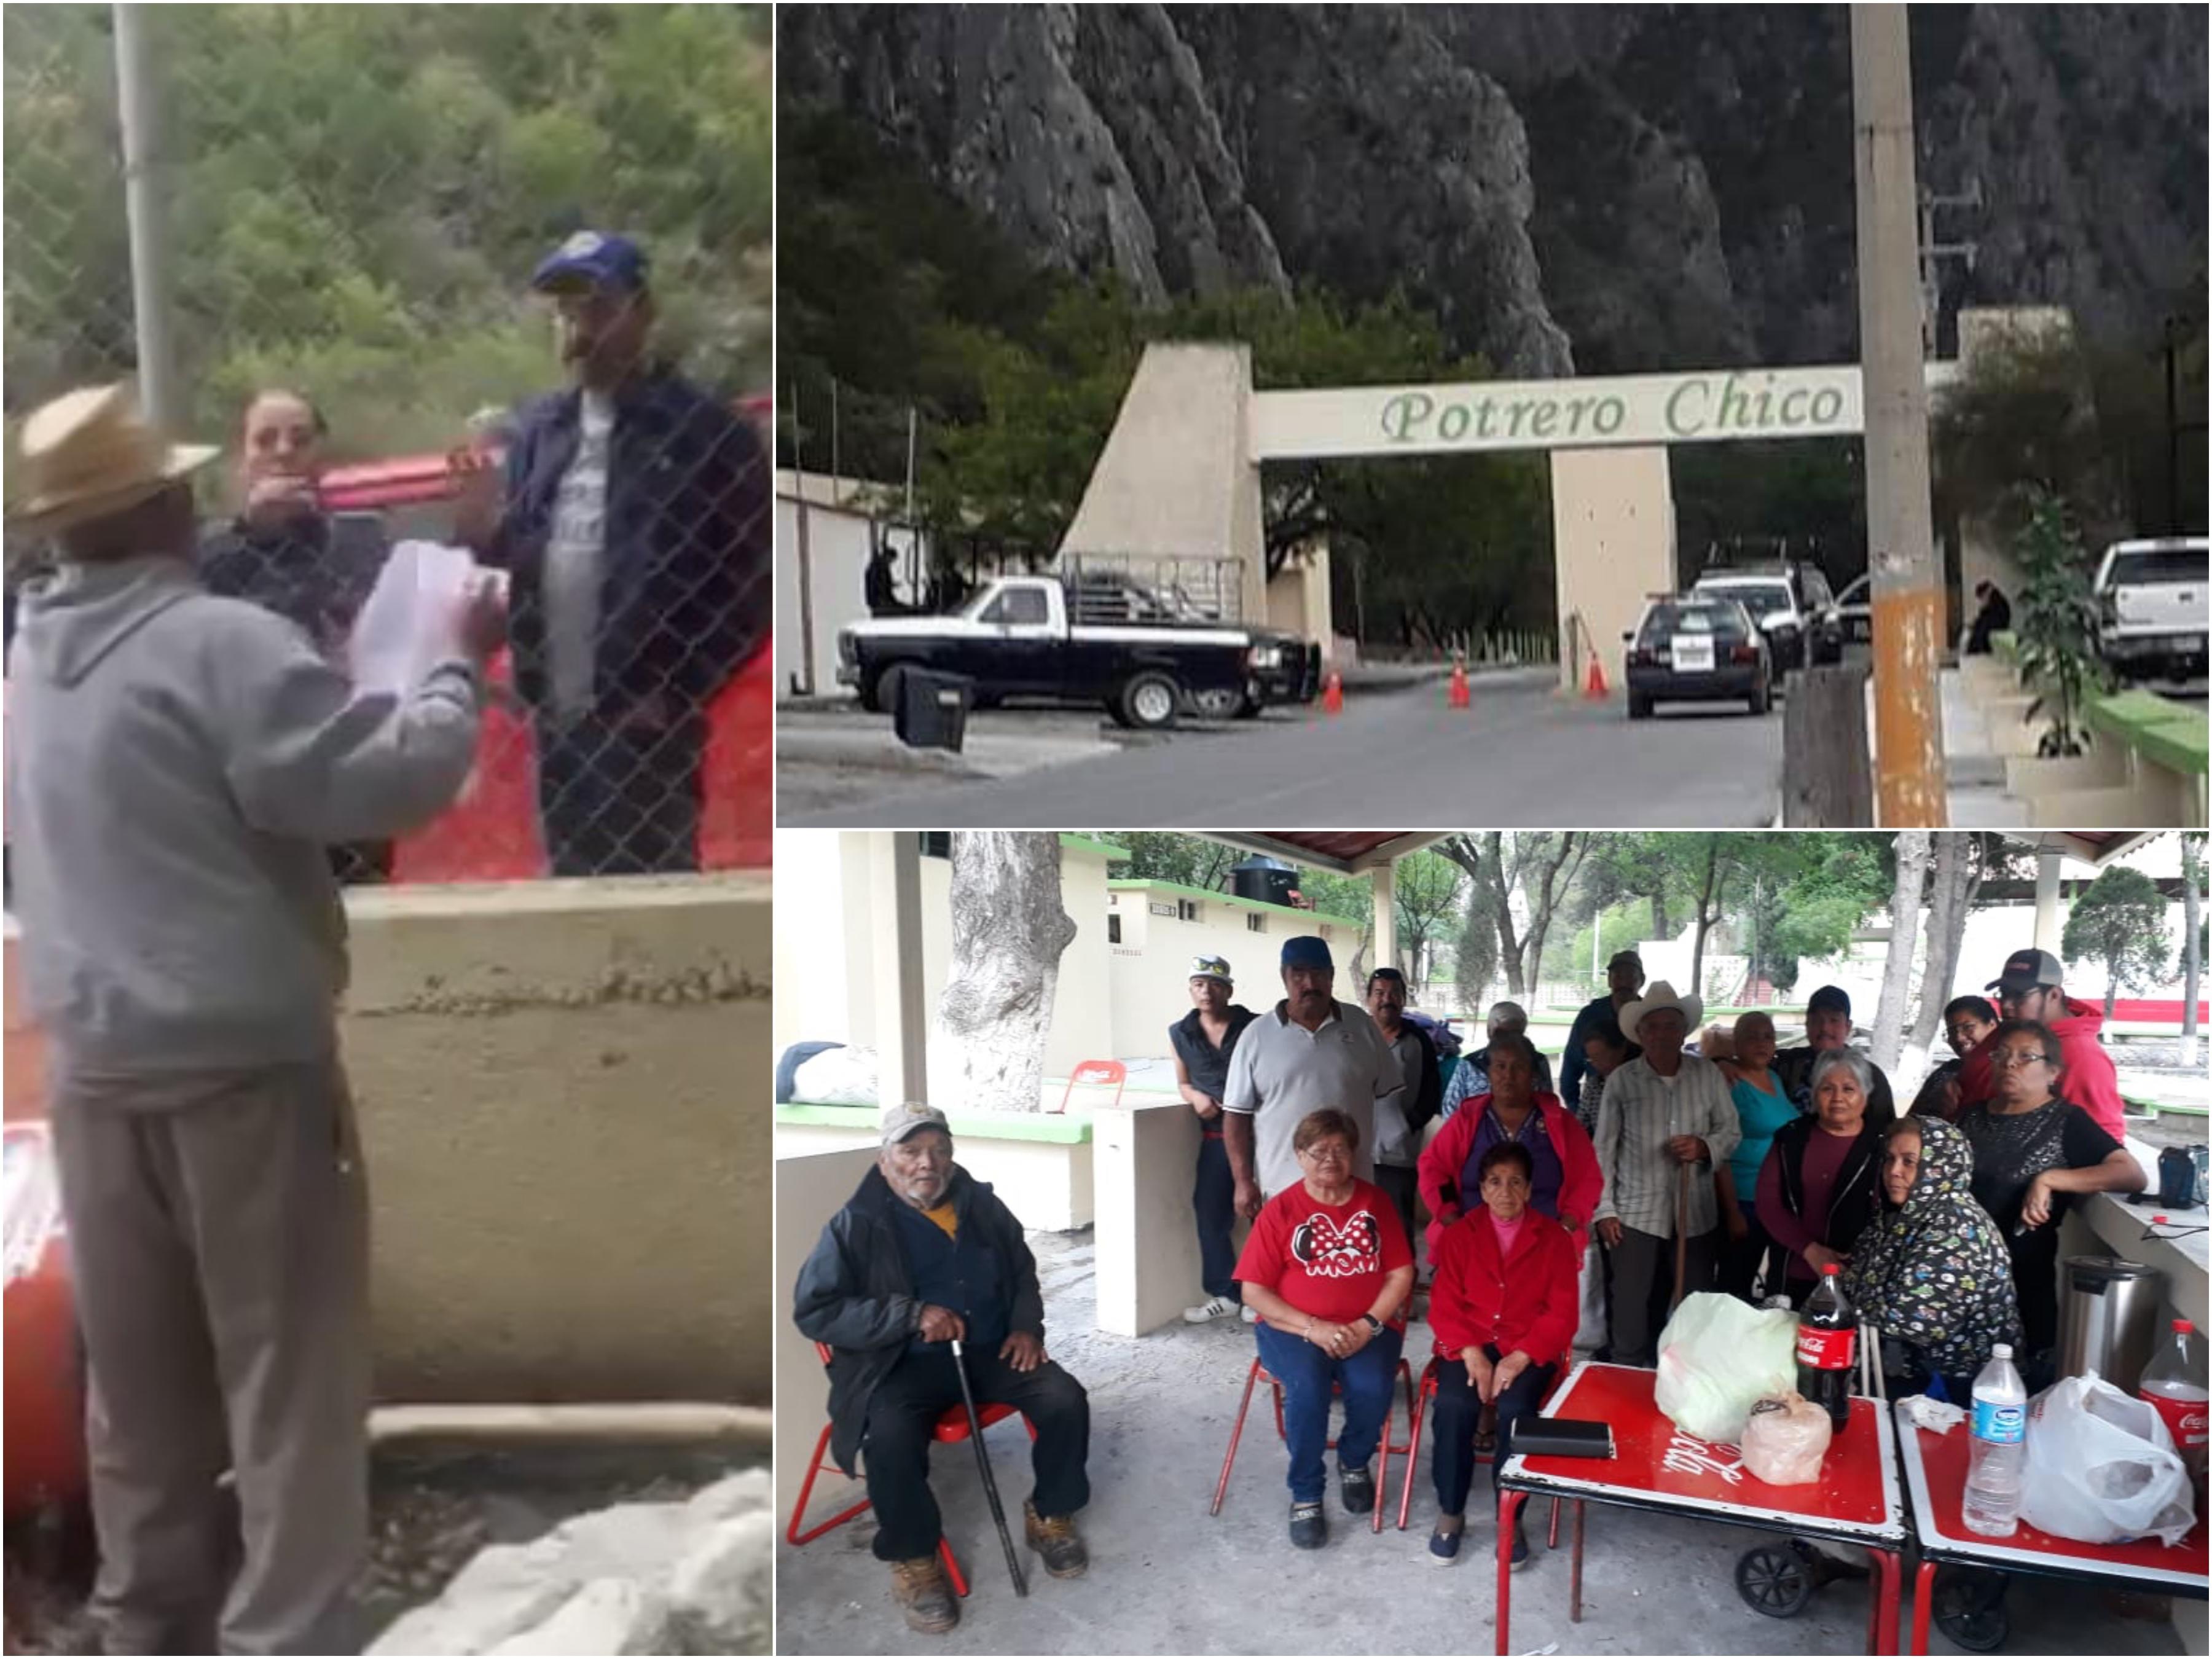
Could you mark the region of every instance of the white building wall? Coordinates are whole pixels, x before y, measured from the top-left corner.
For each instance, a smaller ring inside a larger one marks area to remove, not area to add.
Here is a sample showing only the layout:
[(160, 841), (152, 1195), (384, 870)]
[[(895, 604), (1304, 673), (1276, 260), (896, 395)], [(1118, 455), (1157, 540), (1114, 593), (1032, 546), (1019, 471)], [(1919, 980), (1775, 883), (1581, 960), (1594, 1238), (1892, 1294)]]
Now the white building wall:
[[(776, 629), (775, 642), (777, 695), (836, 696), (842, 690), (836, 679), (837, 634), (845, 624), (867, 619), (864, 583), (873, 521), (866, 507), (868, 500), (889, 488), (865, 481), (779, 470), (775, 475)], [(808, 684), (802, 618), (802, 570), (811, 601), (813, 680)]]
[[(1199, 955), (1218, 955), (1228, 959), (1237, 980), (1236, 1000), (1257, 1011), (1271, 1007), (1281, 996), (1279, 953), (1285, 939), (1316, 933), (1328, 941), (1339, 968), (1339, 994), (1357, 1000), (1360, 990), (1347, 977), (1364, 930), (1351, 920), (1214, 894), (1200, 897), (1170, 888), (1116, 886), (1108, 894), (1109, 913), (1121, 921), (1121, 941), (1109, 946), (1113, 1054), (1121, 1059), (1172, 1056), (1167, 1028), (1188, 1011), (1190, 963)], [(1176, 913), (1185, 902), (1198, 906), (1198, 920), (1184, 920)], [(1252, 929), (1255, 917), (1264, 931)]]

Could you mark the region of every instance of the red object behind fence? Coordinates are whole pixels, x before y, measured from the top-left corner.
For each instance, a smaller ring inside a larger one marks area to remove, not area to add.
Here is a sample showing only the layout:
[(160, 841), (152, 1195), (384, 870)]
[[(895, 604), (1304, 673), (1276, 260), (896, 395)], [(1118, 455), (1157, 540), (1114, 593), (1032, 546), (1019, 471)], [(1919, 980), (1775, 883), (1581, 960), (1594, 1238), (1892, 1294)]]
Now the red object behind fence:
[(4, 1340), (4, 1510), (9, 1519), (55, 1504), (74, 1505), (83, 1500), (88, 1486), (83, 1428), (85, 1389), (51, 1142), (44, 1122), (9, 1121), (4, 1130), (6, 1267), (0, 1340)]
[[(525, 879), (546, 874), (546, 859), (538, 830), (533, 737), (528, 712), (513, 696), (510, 664), (504, 653), (493, 663), (488, 678), (495, 694), (486, 712), (476, 767), (457, 804), (423, 830), (398, 842), (394, 849), (392, 876), (396, 884)], [(771, 653), (763, 647), (738, 672), (711, 706), (704, 757), (699, 848), (702, 869), (764, 868), (771, 863), (773, 836), (773, 667)]]

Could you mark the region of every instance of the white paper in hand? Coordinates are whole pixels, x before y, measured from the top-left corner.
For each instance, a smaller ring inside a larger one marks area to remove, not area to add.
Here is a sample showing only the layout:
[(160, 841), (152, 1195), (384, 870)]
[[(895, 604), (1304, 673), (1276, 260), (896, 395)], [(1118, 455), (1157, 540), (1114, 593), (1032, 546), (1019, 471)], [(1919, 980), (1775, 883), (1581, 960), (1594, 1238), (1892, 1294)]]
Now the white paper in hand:
[(481, 573), (468, 550), (426, 541), (401, 541), (394, 546), (358, 616), (349, 644), (350, 667), (357, 690), (404, 695), (418, 687), (439, 663), (465, 655), (461, 625), (469, 597)]

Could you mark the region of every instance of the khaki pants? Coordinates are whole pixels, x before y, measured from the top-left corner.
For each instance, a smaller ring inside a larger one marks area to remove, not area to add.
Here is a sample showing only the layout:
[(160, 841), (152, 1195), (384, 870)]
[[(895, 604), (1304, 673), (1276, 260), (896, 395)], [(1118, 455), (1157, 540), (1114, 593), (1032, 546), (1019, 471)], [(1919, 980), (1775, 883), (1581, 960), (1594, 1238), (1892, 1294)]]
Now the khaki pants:
[(93, 1501), (101, 1559), (94, 1603), (110, 1653), (265, 1654), (359, 1652), (351, 1590), (367, 1547), (367, 1209), (365, 1182), (343, 1073), (331, 1061), (190, 1079), (83, 1076), (57, 1066), (52, 1121), (91, 1385), (88, 1424)]

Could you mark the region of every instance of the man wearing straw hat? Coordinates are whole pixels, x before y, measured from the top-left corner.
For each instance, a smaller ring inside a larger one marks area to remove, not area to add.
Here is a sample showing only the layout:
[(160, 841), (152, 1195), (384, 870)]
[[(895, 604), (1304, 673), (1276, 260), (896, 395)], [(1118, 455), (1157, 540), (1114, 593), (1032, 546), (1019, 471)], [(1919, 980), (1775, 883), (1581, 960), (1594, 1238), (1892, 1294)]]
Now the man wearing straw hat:
[(1622, 1364), (1655, 1364), (1656, 1330), (1652, 1303), (1711, 1288), (1717, 1255), (1719, 1214), (1712, 1174), (1733, 1152), (1742, 1133), (1726, 1079), (1714, 1062), (1684, 1052), (1685, 1039), (1703, 1018), (1702, 999), (1677, 994), (1670, 982), (1662, 979), (1620, 1010), (1620, 1025), (1644, 1052), (1613, 1072), (1603, 1089), (1595, 1141), (1605, 1185), (1595, 1213), (1599, 1233), (1610, 1253), (1613, 1284), (1613, 1353)]
[(360, 696), (295, 626), (255, 605), (207, 594), (197, 580), (191, 476), (216, 452), (164, 442), (118, 386), (70, 392), (33, 412), (21, 433), (14, 527), (55, 542), (58, 569), (26, 587), (10, 665), (6, 807), (30, 1009), (51, 1044), (51, 1117), (89, 1374), (91, 1480), (101, 1559), (93, 1604), (110, 1652), (357, 1652), (349, 1593), (366, 1548), (367, 1197), (336, 1031), (336, 1003), (346, 975), (343, 915), (324, 846), (407, 832), (442, 811), (465, 781), (477, 734), (481, 660), (503, 636), (502, 601), (483, 584), (447, 619), (453, 650), (411, 693)]

